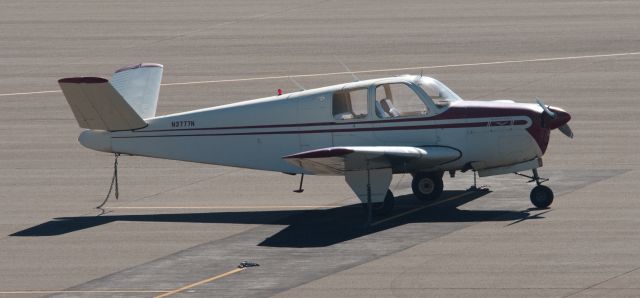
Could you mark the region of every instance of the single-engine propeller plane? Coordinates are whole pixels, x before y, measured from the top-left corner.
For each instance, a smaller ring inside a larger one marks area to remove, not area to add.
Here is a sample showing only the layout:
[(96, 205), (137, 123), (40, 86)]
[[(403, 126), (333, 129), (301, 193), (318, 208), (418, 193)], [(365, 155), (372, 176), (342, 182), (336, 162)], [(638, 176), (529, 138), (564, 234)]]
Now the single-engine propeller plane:
[(357, 81), (169, 115), (155, 116), (163, 65), (144, 63), (123, 68), (115, 72), (111, 80), (97, 77), (76, 77), (60, 79), (59, 84), (80, 127), (88, 129), (80, 134), (79, 141), (83, 146), (98, 151), (280, 172), (289, 174), (326, 175), (343, 175), (347, 183), (363, 203), (379, 215), (391, 213), (395, 199), (389, 187), (393, 174), (412, 173), (412, 189), (416, 198), (427, 201), (437, 199), (443, 191), (443, 173), (471, 170), (484, 177), (532, 170), (530, 177), (537, 184), (531, 192), (530, 198), (535, 207), (546, 208), (553, 202), (553, 191), (540, 183), (545, 181), (537, 172), (549, 142), (551, 130), (558, 129), (568, 137), (574, 137), (567, 123), (572, 117), (563, 109), (546, 105), (539, 100), (536, 104), (518, 103), (508, 100), (482, 101), (465, 101), (436, 79), (419, 75), (409, 75)]

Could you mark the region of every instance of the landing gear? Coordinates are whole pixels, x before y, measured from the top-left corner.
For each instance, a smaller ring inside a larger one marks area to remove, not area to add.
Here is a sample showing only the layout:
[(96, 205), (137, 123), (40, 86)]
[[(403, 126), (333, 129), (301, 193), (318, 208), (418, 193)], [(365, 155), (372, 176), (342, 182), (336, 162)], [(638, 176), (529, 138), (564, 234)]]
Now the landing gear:
[(554, 197), (552, 190), (548, 187), (542, 185), (538, 185), (532, 189), (530, 195), (530, 199), (534, 206), (540, 209), (545, 209), (549, 207), (553, 201)]
[(533, 176), (529, 176), (518, 173), (515, 174), (532, 179), (528, 182), (536, 182), (537, 186), (533, 188), (530, 194), (530, 199), (533, 205), (540, 209), (546, 209), (552, 204), (554, 197), (553, 191), (548, 187), (541, 184), (549, 180), (549, 179), (539, 177), (537, 169), (532, 169)]
[(416, 173), (413, 178), (412, 183), (412, 190), (416, 198), (417, 198), (423, 201), (430, 201), (439, 198), (442, 193), (443, 189), (443, 181), (442, 179), (443, 173)]

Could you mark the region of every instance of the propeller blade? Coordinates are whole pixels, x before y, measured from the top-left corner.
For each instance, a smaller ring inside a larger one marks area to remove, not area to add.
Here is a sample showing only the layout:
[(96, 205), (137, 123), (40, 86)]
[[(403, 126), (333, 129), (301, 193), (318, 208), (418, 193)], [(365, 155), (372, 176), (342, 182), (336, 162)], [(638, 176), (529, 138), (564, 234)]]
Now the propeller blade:
[(563, 134), (572, 139), (573, 139), (573, 135), (574, 136), (572, 131), (568, 124), (565, 124), (559, 127), (558, 128)]
[(558, 116), (555, 113), (550, 110), (549, 109), (544, 103), (543, 101), (536, 97), (536, 101), (543, 109), (545, 113), (549, 115), (552, 119), (554, 119)]

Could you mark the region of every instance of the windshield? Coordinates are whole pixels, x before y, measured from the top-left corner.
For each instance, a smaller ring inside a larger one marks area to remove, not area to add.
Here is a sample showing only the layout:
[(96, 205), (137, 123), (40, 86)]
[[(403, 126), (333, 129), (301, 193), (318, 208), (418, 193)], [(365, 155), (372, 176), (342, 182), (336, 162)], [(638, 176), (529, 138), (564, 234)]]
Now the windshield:
[(448, 106), (450, 103), (462, 100), (462, 99), (442, 83), (432, 78), (426, 77), (420, 77), (416, 82), (427, 94), (433, 101), (437, 106)]

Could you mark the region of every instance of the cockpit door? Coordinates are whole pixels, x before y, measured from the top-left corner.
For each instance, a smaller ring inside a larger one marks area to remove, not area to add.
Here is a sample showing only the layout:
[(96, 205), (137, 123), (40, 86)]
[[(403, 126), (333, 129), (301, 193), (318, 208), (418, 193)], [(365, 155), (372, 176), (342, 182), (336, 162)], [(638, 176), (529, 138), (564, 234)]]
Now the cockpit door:
[(386, 145), (404, 145), (411, 146), (432, 145), (437, 142), (437, 135), (435, 130), (427, 129), (428, 119), (430, 112), (430, 105), (426, 105), (426, 98), (418, 91), (418, 87), (408, 83), (402, 82), (376, 84), (374, 97), (375, 113), (374, 117), (378, 120), (374, 126), (374, 137)]

